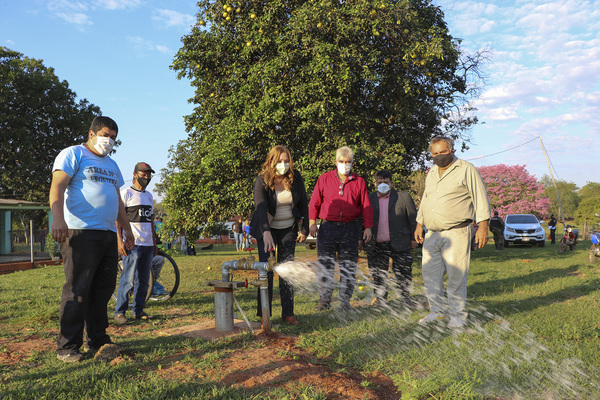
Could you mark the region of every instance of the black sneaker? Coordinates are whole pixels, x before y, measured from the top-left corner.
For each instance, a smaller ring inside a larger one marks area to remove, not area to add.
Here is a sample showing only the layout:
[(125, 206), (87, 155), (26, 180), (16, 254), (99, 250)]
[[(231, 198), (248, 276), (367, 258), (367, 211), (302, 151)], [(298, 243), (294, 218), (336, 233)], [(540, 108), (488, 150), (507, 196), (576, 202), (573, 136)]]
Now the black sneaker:
[(147, 314), (148, 313), (143, 312), (142, 313), (135, 315), (134, 314), (134, 318), (138, 320), (142, 320), (146, 321), (152, 318), (152, 317)]
[(83, 351), (87, 353), (93, 353), (97, 352), (99, 348), (92, 346), (91, 347), (88, 343), (84, 343), (83, 347)]
[(65, 354), (57, 354), (57, 359), (67, 363), (72, 362), (78, 362), (82, 360), (83, 356), (80, 352), (76, 351), (76, 352)]

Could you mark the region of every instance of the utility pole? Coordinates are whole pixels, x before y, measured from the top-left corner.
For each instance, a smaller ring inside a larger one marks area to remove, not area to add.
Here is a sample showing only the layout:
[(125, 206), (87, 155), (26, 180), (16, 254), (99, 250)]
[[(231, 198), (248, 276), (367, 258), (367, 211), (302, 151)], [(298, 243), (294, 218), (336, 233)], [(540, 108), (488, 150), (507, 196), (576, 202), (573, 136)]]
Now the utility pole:
[(545, 147), (541, 138), (541, 136), (538, 136), (543, 151), (547, 162), (550, 173), (554, 186), (556, 193), (557, 198), (559, 207), (560, 215), (563, 225), (564, 229), (566, 229), (566, 226), (563, 213), (561, 202), (558, 190), (555, 179), (553, 174), (548, 156)]

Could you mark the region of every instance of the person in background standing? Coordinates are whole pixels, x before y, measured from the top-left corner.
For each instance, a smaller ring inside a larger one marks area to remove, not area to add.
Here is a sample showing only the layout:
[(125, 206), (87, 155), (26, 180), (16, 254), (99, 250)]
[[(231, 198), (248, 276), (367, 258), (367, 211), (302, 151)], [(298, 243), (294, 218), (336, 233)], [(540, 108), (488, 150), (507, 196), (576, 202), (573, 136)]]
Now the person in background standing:
[(504, 233), (504, 222), (501, 217), (500, 219), (498, 210), (494, 211), (494, 216), (490, 219), (489, 223), (489, 227), (493, 234), (494, 239), (494, 243), (497, 250), (503, 250), (504, 242), (503, 231)]
[(249, 219), (245, 219), (243, 227), (244, 233), (244, 245), (245, 249), (247, 249), (251, 248), (252, 244), (251, 239), (252, 239), (251, 232), (250, 221)]
[(154, 171), (148, 163), (138, 162), (134, 169), (132, 186), (121, 190), (121, 198), (135, 237), (135, 246), (130, 252), (125, 249), (121, 233), (120, 224), (117, 222), (117, 235), (119, 239), (119, 252), (123, 257), (123, 268), (119, 282), (114, 321), (119, 324), (126, 324), (128, 320), (125, 314), (129, 307), (129, 292), (133, 287), (133, 315), (135, 319), (148, 320), (150, 318), (144, 309), (148, 289), (153, 256), (158, 252), (155, 241), (156, 234), (155, 230), (153, 208), (153, 195), (145, 189), (151, 180)]
[(235, 241), (236, 247), (236, 251), (242, 251), (243, 249), (243, 226), (242, 219), (240, 216), (232, 226), (232, 231), (234, 234)]
[(552, 213), (550, 223), (549, 221), (548, 225), (550, 232), (550, 234), (551, 244), (555, 244), (556, 232), (556, 227), (557, 221), (554, 215)]

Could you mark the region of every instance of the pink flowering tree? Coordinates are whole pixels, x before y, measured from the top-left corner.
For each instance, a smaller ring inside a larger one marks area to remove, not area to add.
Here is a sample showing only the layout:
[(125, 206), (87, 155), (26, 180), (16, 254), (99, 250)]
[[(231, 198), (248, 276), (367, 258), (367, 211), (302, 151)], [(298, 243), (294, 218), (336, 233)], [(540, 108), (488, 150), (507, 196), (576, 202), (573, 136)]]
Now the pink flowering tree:
[(539, 218), (543, 218), (547, 217), (551, 203), (550, 199), (545, 196), (543, 186), (536, 180), (535, 176), (530, 174), (523, 165), (518, 165), (508, 166), (500, 163), (499, 165), (485, 166), (478, 168), (486, 185), (491, 208), (492, 212), (497, 209), (501, 217), (510, 214), (534, 214)]

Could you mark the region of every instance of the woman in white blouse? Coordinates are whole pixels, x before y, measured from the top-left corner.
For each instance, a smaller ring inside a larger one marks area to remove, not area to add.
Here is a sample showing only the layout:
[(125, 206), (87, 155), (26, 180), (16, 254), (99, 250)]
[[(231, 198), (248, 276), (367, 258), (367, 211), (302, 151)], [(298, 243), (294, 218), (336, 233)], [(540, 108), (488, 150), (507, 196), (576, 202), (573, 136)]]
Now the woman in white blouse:
[[(294, 170), (292, 158), (288, 148), (278, 144), (269, 151), (260, 173), (255, 183), (254, 192), (255, 210), (251, 223), (251, 235), (256, 238), (260, 262), (266, 262), (269, 256), (276, 251), (278, 264), (294, 259), (296, 242), (304, 242), (308, 233), (308, 200), (302, 176), (298, 171)], [(284, 278), (279, 277), (279, 284), (282, 309), (282, 321), (292, 325), (297, 325), (298, 321), (294, 318), (294, 294), (293, 285)], [(273, 293), (273, 272), (268, 272), (269, 308), (271, 310)], [(261, 299), (259, 293), (257, 315), (262, 317)]]

